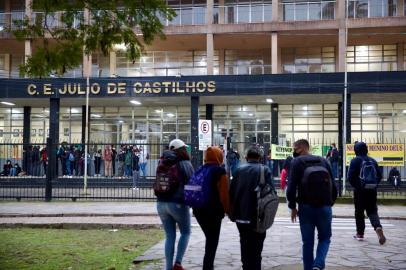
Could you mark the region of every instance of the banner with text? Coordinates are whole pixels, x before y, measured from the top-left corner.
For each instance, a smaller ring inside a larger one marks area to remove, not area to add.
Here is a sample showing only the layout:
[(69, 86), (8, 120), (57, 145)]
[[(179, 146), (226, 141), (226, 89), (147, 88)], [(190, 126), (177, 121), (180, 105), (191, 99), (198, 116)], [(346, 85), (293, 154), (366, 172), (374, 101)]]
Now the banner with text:
[[(379, 166), (404, 166), (405, 150), (403, 144), (367, 144), (368, 148), (368, 156), (372, 157), (377, 161)], [(351, 161), (355, 157), (354, 146), (353, 144), (346, 144), (346, 164), (348, 167)]]
[(292, 156), (293, 150), (293, 148), (291, 147), (275, 145), (276, 144), (272, 144), (271, 147), (271, 152), (272, 150), (271, 157), (272, 159), (277, 160), (283, 160), (287, 158), (288, 156)]

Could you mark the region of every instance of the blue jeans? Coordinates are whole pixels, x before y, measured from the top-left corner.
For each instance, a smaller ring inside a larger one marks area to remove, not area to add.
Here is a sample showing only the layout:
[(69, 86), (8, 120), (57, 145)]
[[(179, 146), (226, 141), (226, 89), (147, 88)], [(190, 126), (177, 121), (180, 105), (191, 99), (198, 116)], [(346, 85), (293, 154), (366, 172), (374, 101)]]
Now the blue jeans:
[(138, 170), (134, 170), (132, 171), (133, 177), (133, 188), (135, 188), (139, 187), (139, 170), (137, 171)]
[[(300, 204), (298, 213), (303, 244), (302, 251), (304, 270), (310, 270), (314, 267), (318, 267), (321, 269), (325, 269), (325, 261), (328, 251), (332, 234), (331, 226), (332, 220), (332, 210), (331, 206), (315, 207), (304, 204)], [(316, 258), (314, 258), (313, 250), (314, 246), (314, 240), (315, 228), (317, 228), (318, 236), (318, 241), (316, 253)]]
[(129, 175), (130, 177), (132, 173), (132, 169), (131, 165), (125, 165), (125, 176), (129, 177)]
[(191, 230), (191, 222), (190, 209), (187, 205), (170, 202), (165, 202), (157, 201), (157, 210), (163, 225), (165, 232), (166, 237), (165, 246), (166, 268), (164, 269), (171, 270), (173, 266), (174, 249), (176, 238), (176, 224), (178, 224), (181, 236), (180, 236), (178, 244), (175, 262), (181, 263), (189, 241)]
[(139, 163), (140, 169), (142, 172), (144, 179), (146, 176), (146, 174), (147, 162), (142, 162), (144, 163)]
[(70, 162), (67, 158), (66, 160), (66, 165), (67, 171), (67, 175), (71, 176), (73, 172), (71, 169), (71, 160)]
[(338, 162), (331, 162), (332, 173), (334, 178), (333, 180), (336, 178), (338, 178)]

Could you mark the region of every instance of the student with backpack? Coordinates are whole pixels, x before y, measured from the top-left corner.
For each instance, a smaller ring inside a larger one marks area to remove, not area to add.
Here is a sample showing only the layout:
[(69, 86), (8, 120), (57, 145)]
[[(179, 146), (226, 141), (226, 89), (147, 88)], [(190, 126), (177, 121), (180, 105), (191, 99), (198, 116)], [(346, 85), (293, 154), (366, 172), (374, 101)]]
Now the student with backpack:
[[(164, 228), (166, 237), (165, 246), (166, 270), (183, 270), (181, 263), (188, 244), (191, 230), (191, 223), (190, 210), (189, 206), (185, 204), (184, 195), (184, 185), (187, 184), (194, 172), (193, 167), (190, 161), (190, 157), (187, 151), (185, 143), (182, 140), (176, 139), (170, 142), (168, 150), (164, 152), (157, 169), (155, 182), (153, 186), (155, 195), (157, 196), (157, 210)], [(181, 234), (178, 244), (175, 262), (173, 265), (175, 239), (176, 241), (176, 225), (177, 223)]]
[[(325, 268), (325, 262), (330, 244), (330, 239), (332, 235), (332, 231), (331, 227), (332, 221), (332, 207), (337, 197), (337, 189), (333, 180), (331, 168), (327, 161), (323, 157), (314, 156), (309, 154), (309, 144), (307, 140), (301, 139), (294, 143), (294, 158), (291, 164), (287, 192), (288, 206), (291, 210), (291, 218), (294, 223), (298, 214), (303, 245), (302, 248), (302, 254), (304, 270), (319, 270)], [(314, 251), (315, 228), (317, 228), (318, 238), (316, 256), (314, 259)], [(297, 211), (296, 204), (300, 205)]]
[(386, 241), (378, 213), (377, 200), (377, 187), (381, 180), (382, 176), (381, 170), (380, 170), (376, 161), (372, 158), (367, 156), (368, 148), (364, 142), (357, 142), (354, 146), (356, 157), (351, 160), (350, 166), (348, 172), (348, 179), (354, 190), (354, 198), (355, 212), (356, 228), (357, 232), (353, 239), (360, 241), (364, 240), (365, 222), (364, 212), (366, 211), (369, 219), (378, 237), (379, 242), (382, 246)]
[(266, 236), (266, 232), (257, 230), (259, 221), (258, 208), (258, 195), (257, 190), (261, 181), (264, 182), (263, 186), (270, 186), (275, 191), (272, 181), (271, 172), (268, 167), (261, 164), (260, 161), (263, 155), (263, 151), (257, 146), (251, 146), (246, 153), (246, 157), (247, 163), (239, 167), (236, 171), (231, 182), (229, 191), (230, 199), (230, 219), (236, 223), (240, 235), (242, 270), (260, 270), (262, 258), (261, 255), (263, 248), (263, 243)]
[(221, 166), (223, 163), (223, 155), (222, 150), (218, 147), (208, 147), (205, 153), (204, 162), (206, 163), (196, 171), (184, 189), (186, 205), (187, 204), (193, 207), (193, 213), (201, 228), (206, 238), (205, 249), (205, 253), (203, 261), (203, 270), (212, 270), (214, 266), (214, 262), (220, 234), (221, 224), (225, 214), (229, 212), (229, 205), (228, 182), (226, 170)]

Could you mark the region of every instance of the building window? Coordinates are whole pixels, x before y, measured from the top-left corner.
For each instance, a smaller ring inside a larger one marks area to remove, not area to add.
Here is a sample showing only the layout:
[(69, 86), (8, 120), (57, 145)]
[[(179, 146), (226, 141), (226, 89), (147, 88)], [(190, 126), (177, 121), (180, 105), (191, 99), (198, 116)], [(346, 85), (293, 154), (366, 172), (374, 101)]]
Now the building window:
[(161, 18), (161, 23), (166, 26), (171, 25), (201, 25), (206, 23), (206, 1), (202, 0), (190, 0), (186, 1), (174, 0), (166, 0), (167, 4), (174, 10), (177, 15), (172, 21), (168, 21)]
[(271, 65), (271, 49), (264, 49), (260, 50), (225, 50), (225, 75), (241, 75), (252, 74), (250, 75), (259, 74), (272, 74)]
[(110, 75), (109, 56), (105, 56), (102, 54), (93, 54), (92, 57), (92, 77), (109, 77)]
[(348, 18), (356, 18), (377, 17), (396, 16), (397, 4), (397, 0), (349, 0), (348, 5)]
[(0, 54), (0, 78), (7, 78), (8, 76), (8, 72), (6, 72), (6, 55), (4, 54)]
[(313, 2), (296, 0), (286, 0), (281, 3), (282, 7), (283, 15), (283, 21), (297, 21), (320, 20), (329, 20), (335, 18), (335, 1), (327, 1), (321, 0)]
[(282, 65), (283, 73), (307, 73), (330, 72), (335, 72), (335, 47), (315, 47), (313, 48), (282, 48)]
[(19, 66), (23, 64), (24, 62), (24, 56), (22, 55), (12, 55), (11, 58), (11, 74), (10, 72), (11, 78), (19, 78), (20, 76), (19, 70)]
[(347, 46), (347, 70), (350, 72), (379, 71), (397, 71), (397, 45), (366, 45), (364, 46)]
[(224, 23), (228, 24), (239, 23), (247, 23), (270, 22), (272, 19), (272, 2), (269, 0), (260, 0), (256, 1), (244, 0), (226, 1), (226, 3), (220, 6), (218, 0), (214, 2), (214, 23)]
[[(149, 51), (144, 54), (138, 59), (134, 63), (129, 60), (123, 54), (117, 54), (117, 74), (124, 77), (128, 76), (132, 77), (137, 76), (174, 76), (179, 74), (186, 75), (207, 75), (207, 58), (206, 51)], [(218, 51), (214, 51), (213, 63), (214, 75), (218, 75), (219, 71), (219, 56)]]

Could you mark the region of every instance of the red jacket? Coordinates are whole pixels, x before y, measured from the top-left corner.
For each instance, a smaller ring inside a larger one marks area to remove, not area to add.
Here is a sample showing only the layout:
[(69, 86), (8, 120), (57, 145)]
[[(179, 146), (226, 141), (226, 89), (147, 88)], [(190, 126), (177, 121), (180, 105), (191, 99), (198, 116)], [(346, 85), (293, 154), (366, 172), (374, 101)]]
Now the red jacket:
[(287, 182), (288, 173), (286, 169), (282, 169), (280, 177), (280, 186), (281, 190), (285, 190)]

